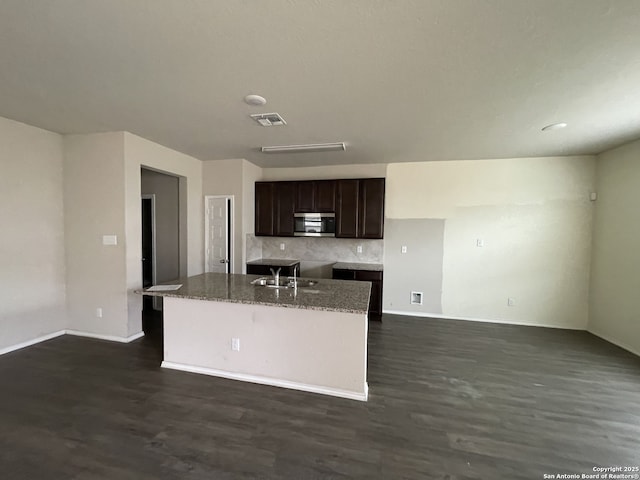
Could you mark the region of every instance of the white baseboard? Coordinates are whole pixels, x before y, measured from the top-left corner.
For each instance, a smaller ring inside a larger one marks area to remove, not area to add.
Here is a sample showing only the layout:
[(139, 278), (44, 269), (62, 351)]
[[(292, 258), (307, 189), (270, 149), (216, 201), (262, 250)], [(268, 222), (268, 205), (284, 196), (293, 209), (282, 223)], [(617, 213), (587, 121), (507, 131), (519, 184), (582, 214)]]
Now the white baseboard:
[(567, 326), (561, 326), (553, 324), (526, 322), (515, 322), (506, 320), (477, 318), (469, 317), (459, 317), (434, 313), (414, 312), (410, 312), (391, 310), (383, 310), (383, 314), (389, 314), (405, 316), (413, 316), (431, 318), (468, 321), (476, 322), (491, 323), (526, 326), (530, 326), (548, 328), (553, 328), (571, 330), (586, 330), (586, 327), (583, 328)]
[(629, 345), (619, 341), (608, 335), (598, 331), (590, 329), (588, 329), (588, 332), (598, 337), (627, 351), (635, 355), (640, 357), (640, 351), (636, 348), (629, 346)]
[(45, 341), (64, 335), (66, 333), (64, 329), (60, 331), (55, 332), (42, 336), (38, 337), (34, 339), (0, 349), (0, 355), (4, 355), (4, 354), (30, 346)]
[(231, 379), (297, 390), (333, 396), (361, 401), (367, 401), (368, 397), (368, 384), (365, 384), (365, 389), (364, 393), (331, 388), (271, 378), (231, 372), (164, 361), (160, 365), (165, 368)]
[(0, 349), (0, 356), (10, 352), (34, 345), (38, 343), (58, 337), (66, 334), (69, 335), (85, 337), (111, 341), (122, 343), (129, 343), (144, 336), (144, 332), (140, 332), (129, 337), (123, 337), (97, 334), (73, 330), (62, 330), (49, 334), (27, 341)]
[(66, 330), (65, 333), (69, 335), (85, 337), (104, 340), (117, 342), (124, 343), (129, 343), (135, 340), (144, 336), (144, 332), (138, 332), (138, 333), (128, 337), (124, 337), (108, 335), (98, 334), (74, 330)]

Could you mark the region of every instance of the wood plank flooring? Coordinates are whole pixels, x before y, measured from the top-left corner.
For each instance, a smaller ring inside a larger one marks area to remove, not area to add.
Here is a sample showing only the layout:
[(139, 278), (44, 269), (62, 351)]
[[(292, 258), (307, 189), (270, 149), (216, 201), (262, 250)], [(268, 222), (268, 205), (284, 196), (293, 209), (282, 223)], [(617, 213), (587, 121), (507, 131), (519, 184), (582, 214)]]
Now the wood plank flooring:
[(0, 357), (0, 478), (9, 480), (178, 479), (491, 479), (542, 479), (545, 473), (591, 473), (594, 466), (640, 465), (640, 359), (585, 332), (384, 315), (382, 323), (371, 322), (369, 366), (370, 401), (366, 403), (162, 369), (160, 337), (153, 334), (128, 345), (76, 337), (64, 336)]

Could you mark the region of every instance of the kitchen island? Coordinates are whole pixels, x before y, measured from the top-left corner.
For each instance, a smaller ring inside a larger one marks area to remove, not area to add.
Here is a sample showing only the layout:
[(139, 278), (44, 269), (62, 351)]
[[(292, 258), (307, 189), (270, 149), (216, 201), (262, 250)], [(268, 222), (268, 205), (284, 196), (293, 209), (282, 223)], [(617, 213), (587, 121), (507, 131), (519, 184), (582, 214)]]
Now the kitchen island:
[(164, 352), (163, 367), (366, 401), (368, 393), (366, 374), (367, 356), (367, 313), (371, 285), (365, 282), (319, 279), (313, 286), (292, 288), (257, 286), (250, 283), (260, 277), (256, 275), (206, 273), (176, 281), (183, 286), (174, 291), (140, 291), (143, 295), (164, 296)]

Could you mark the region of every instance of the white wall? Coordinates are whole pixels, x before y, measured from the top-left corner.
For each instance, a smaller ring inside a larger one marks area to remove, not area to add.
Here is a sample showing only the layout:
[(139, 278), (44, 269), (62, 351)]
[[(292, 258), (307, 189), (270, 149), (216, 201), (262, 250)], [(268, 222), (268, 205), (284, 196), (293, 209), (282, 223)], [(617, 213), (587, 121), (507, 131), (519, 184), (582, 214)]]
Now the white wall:
[[(367, 362), (367, 318), (365, 314), (278, 307), (267, 305), (243, 304), (168, 297), (164, 297), (164, 325), (165, 333), (163, 366), (214, 375), (364, 400), (367, 392), (366, 366)], [(239, 338), (241, 343), (240, 351), (230, 351), (231, 338)]]
[(128, 311), (127, 336), (133, 335), (141, 331), (141, 320), (142, 300), (140, 295), (133, 293), (135, 289), (140, 289), (142, 285), (141, 251), (142, 247), (141, 226), (141, 167), (148, 167), (152, 169), (181, 177), (180, 181), (181, 197), (181, 242), (186, 243), (186, 248), (181, 244), (181, 250), (186, 257), (186, 272), (181, 271), (181, 275), (193, 276), (204, 272), (204, 212), (202, 188), (202, 161), (127, 132), (125, 131), (123, 144), (124, 148), (124, 218), (126, 234), (126, 269), (125, 280), (128, 296), (127, 305)]
[[(444, 220), (444, 229), (430, 228), (434, 235), (441, 231), (442, 238), (428, 238), (423, 241), (435, 243), (432, 250), (420, 249), (421, 245), (408, 245), (408, 253), (403, 255), (388, 241), (385, 246), (385, 284), (404, 285), (405, 292), (384, 288), (384, 310), (423, 314), (435, 313), (444, 316), (572, 328), (585, 328), (588, 316), (588, 290), (593, 206), (588, 197), (594, 186), (594, 156), (520, 159), (407, 163), (389, 164), (387, 172), (386, 209), (387, 225), (406, 222)], [(438, 249), (438, 242), (442, 243), (442, 284), (439, 290), (431, 281), (413, 285), (406, 284), (414, 275), (408, 275), (402, 264), (409, 262), (417, 272), (426, 265), (437, 265), (429, 253)], [(423, 291), (430, 301), (423, 307), (409, 305), (410, 290)], [(441, 311), (429, 311), (441, 294)], [(508, 297), (515, 298), (515, 306), (507, 306)], [(477, 247), (477, 239), (482, 239), (484, 247)], [(406, 234), (408, 241), (414, 236)]]
[(597, 159), (597, 178), (596, 187), (598, 198), (595, 207), (590, 303), (589, 331), (640, 355), (640, 296), (638, 290), (640, 283), (640, 140), (599, 155)]
[(63, 168), (62, 136), (0, 117), (0, 223), (2, 227), (2, 237), (0, 251), (0, 288), (2, 295), (0, 306), (0, 350), (65, 328), (65, 273), (62, 172)]
[(243, 268), (242, 272), (246, 274), (246, 262), (255, 258), (247, 258), (248, 246), (247, 241), (248, 234), (253, 234), (255, 231), (255, 182), (261, 180), (264, 172), (263, 169), (245, 160), (243, 166), (243, 231), (242, 238), (243, 244), (242, 248), (243, 256)]
[(243, 262), (243, 197), (243, 163), (246, 160), (238, 159), (229, 159), (225, 160), (207, 161), (203, 162), (203, 195), (224, 195), (233, 196), (234, 204), (233, 229), (234, 233), (233, 256), (233, 263), (232, 268), (234, 273), (241, 273)]
[[(182, 270), (190, 276), (204, 271), (203, 194), (236, 194), (236, 228), (241, 227), (241, 269), (246, 261), (246, 233), (253, 233), (254, 181), (387, 176), (385, 264), (385, 309), (421, 314), (435, 313), (447, 317), (463, 317), (584, 329), (589, 316), (588, 330), (633, 351), (640, 352), (640, 330), (637, 323), (640, 301), (633, 287), (639, 284), (640, 258), (636, 253), (640, 237), (640, 222), (636, 222), (640, 179), (640, 140), (605, 153), (597, 158), (597, 203), (588, 202), (589, 193), (595, 189), (595, 157), (574, 157), (356, 165), (291, 169), (260, 168), (242, 159), (226, 164), (206, 163), (125, 132), (63, 136), (0, 118), (2, 174), (0, 181), (0, 219), (5, 226), (0, 261), (4, 299), (0, 312), (0, 349), (66, 328), (124, 338), (140, 331), (141, 297), (131, 292), (140, 286), (140, 166), (180, 176), (181, 206), (188, 212), (181, 227)], [(441, 301), (420, 308), (407, 306), (409, 289), (423, 290)], [(418, 231), (432, 238), (400, 257), (397, 245), (419, 241)], [(420, 281), (426, 265), (436, 272), (415, 288), (406, 282)], [(102, 246), (104, 234), (118, 235), (118, 246)], [(507, 307), (506, 297), (514, 297), (516, 306)], [(96, 307), (103, 308), (103, 318), (96, 318)], [(483, 239), (484, 247), (476, 247), (477, 238)], [(589, 294), (590, 262), (592, 269)]]
[[(202, 166), (200, 161), (126, 132), (65, 136), (64, 200), (65, 204), (65, 241), (67, 256), (67, 302), (69, 314), (69, 329), (126, 339), (141, 332), (142, 298), (133, 291), (142, 287), (141, 252), (141, 166), (179, 176), (181, 208), (185, 213), (181, 226), (180, 249), (185, 254), (181, 262), (181, 275), (194, 275), (203, 272), (203, 227)], [(118, 238), (118, 246), (102, 246), (102, 237), (106, 234), (115, 234)], [(103, 308), (103, 318), (98, 318), (95, 312), (98, 307)]]
[(261, 180), (263, 169), (243, 159), (229, 159), (227, 160), (203, 161), (203, 195), (234, 195), (234, 258), (233, 273), (246, 273), (247, 249), (247, 234), (254, 232), (254, 212), (255, 204), (254, 186), (255, 182)]
[[(67, 263), (66, 274), (68, 319), (68, 328), (83, 332), (127, 338), (126, 247), (124, 169), (124, 132), (82, 135), (69, 135), (64, 137), (65, 156), (64, 167), (65, 246)], [(102, 245), (102, 235), (117, 235), (118, 244), (114, 246)], [(96, 308), (103, 308), (103, 318), (97, 318)]]

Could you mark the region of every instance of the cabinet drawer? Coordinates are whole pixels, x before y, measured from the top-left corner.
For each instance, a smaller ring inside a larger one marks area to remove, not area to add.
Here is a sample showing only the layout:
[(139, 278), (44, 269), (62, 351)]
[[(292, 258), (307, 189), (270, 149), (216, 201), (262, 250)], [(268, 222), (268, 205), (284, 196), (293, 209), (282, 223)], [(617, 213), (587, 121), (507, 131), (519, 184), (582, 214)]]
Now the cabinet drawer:
[(333, 269), (332, 279), (349, 280), (356, 280), (356, 272), (353, 270)]
[(359, 270), (355, 272), (355, 279), (363, 281), (382, 281), (382, 272), (376, 271), (365, 271)]

